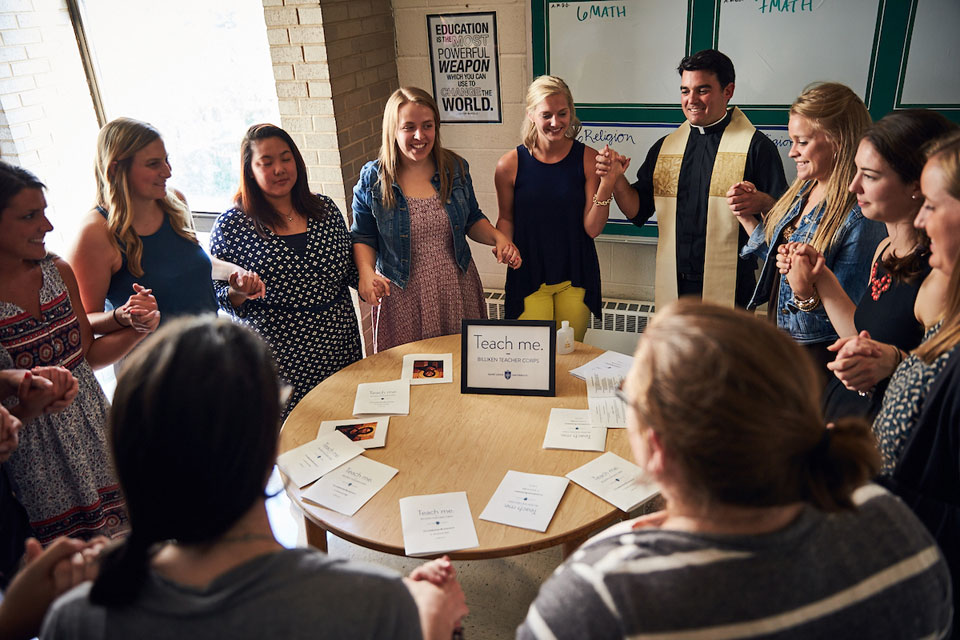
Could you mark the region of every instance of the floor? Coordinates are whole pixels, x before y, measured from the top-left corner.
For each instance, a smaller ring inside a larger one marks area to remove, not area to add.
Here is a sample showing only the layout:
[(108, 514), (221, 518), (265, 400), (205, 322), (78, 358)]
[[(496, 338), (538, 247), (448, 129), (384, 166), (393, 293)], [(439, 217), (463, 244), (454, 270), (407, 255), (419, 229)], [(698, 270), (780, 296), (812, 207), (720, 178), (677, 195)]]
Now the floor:
[[(529, 605), (535, 597), (541, 584), (562, 560), (560, 546), (520, 556), (499, 559), (455, 562), (455, 566), (471, 612), (464, 622), (464, 635), (471, 640), (496, 640), (514, 638), (516, 628), (525, 617)], [(268, 485), (268, 495), (274, 495), (267, 502), (268, 514), (276, 539), (287, 547), (306, 546), (301, 515), (282, 490), (282, 483), (275, 468)], [(335, 557), (343, 557), (389, 567), (402, 574), (407, 573), (423, 561), (366, 549), (328, 534), (328, 553)]]

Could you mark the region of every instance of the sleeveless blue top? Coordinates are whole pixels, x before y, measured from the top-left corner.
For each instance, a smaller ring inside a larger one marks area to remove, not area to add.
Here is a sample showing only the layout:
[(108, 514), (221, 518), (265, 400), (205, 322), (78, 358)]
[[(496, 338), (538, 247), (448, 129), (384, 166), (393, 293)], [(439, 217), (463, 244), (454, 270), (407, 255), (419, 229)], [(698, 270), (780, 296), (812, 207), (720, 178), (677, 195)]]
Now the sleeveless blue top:
[[(126, 254), (121, 251), (122, 267), (112, 276), (107, 294), (107, 300), (113, 309), (122, 306), (134, 292), (132, 286), (134, 282), (153, 290), (161, 315), (161, 323), (180, 315), (194, 315), (217, 312), (218, 306), (214, 292), (211, 273), (212, 268), (210, 259), (199, 244), (195, 244), (177, 234), (172, 228), (168, 216), (164, 215), (162, 224), (155, 233), (140, 237), (143, 246), (141, 264), (144, 274), (140, 277), (133, 276), (128, 270)], [(108, 213), (98, 206), (97, 211), (106, 218)]]
[(567, 156), (555, 164), (540, 163), (523, 145), (517, 146), (518, 164), (514, 188), (514, 242), (523, 258), (521, 268), (507, 270), (505, 312), (506, 318), (517, 318), (524, 310), (524, 298), (534, 292), (543, 284), (551, 285), (570, 280), (573, 286), (585, 289), (584, 303), (594, 315), (600, 317), (601, 295), (599, 263), (593, 239), (585, 232), (583, 220), (586, 201), (583, 159), (585, 148), (583, 143), (575, 140)]

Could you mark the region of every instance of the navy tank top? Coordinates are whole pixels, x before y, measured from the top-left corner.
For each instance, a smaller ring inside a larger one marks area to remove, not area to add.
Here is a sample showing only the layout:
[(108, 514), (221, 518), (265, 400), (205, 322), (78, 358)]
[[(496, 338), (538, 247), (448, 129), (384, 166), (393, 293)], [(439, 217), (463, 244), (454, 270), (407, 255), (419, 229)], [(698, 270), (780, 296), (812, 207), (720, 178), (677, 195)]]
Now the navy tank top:
[[(216, 313), (218, 307), (213, 288), (210, 259), (200, 246), (177, 234), (170, 224), (169, 217), (165, 215), (161, 226), (155, 233), (140, 237), (143, 247), (141, 264), (144, 274), (140, 277), (133, 276), (128, 270), (126, 254), (122, 252), (122, 266), (112, 277), (107, 294), (107, 300), (113, 308), (121, 307), (134, 292), (132, 286), (135, 282), (153, 290), (161, 315), (161, 323), (177, 316)], [(99, 206), (98, 212), (106, 218), (108, 213)]]
[(513, 202), (514, 241), (522, 257), (522, 265), (518, 270), (507, 269), (505, 313), (508, 318), (517, 318), (523, 311), (524, 298), (534, 292), (543, 284), (551, 285), (569, 280), (575, 286), (586, 290), (584, 302), (594, 315), (600, 316), (600, 274), (595, 244), (584, 229), (583, 220), (586, 201), (583, 159), (585, 146), (575, 140), (567, 156), (557, 163), (547, 164), (539, 161), (522, 145), (517, 147), (518, 163)]

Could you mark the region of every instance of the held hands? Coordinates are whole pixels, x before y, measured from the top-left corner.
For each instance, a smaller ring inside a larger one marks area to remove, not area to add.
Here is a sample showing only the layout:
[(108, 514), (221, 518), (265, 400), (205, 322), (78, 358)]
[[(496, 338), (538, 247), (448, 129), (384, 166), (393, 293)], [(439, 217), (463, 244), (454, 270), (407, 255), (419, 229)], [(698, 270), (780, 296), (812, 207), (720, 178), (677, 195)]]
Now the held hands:
[(786, 275), (789, 284), (797, 297), (805, 299), (814, 295), (815, 285), (826, 269), (824, 256), (810, 245), (804, 243), (790, 242), (778, 247), (777, 260), (777, 266), (781, 275)]
[[(46, 403), (43, 410), (44, 414), (61, 411), (69, 405), (78, 394), (79, 385), (77, 380), (67, 368), (56, 366), (47, 366), (45, 367), (36, 367), (31, 370), (32, 376), (31, 387), (38, 387), (37, 383), (49, 382), (49, 386), (42, 384), (40, 395)], [(20, 402), (25, 402), (23, 395)], [(33, 399), (27, 399), (28, 404)]]
[(229, 295), (234, 296), (241, 296), (246, 300), (251, 300), (265, 297), (265, 285), (257, 273), (247, 270), (238, 268), (229, 275), (228, 283), (230, 288)]
[(363, 300), (372, 306), (378, 305), (382, 297), (389, 297), (390, 293), (390, 280), (372, 270), (364, 274), (360, 274), (358, 293)]
[(139, 333), (151, 333), (159, 326), (160, 316), (156, 300), (152, 293), (152, 289), (145, 288), (137, 283), (133, 284), (134, 295), (130, 296), (127, 302), (118, 309), (115, 317), (122, 326), (129, 326)]
[(462, 620), (469, 612), (462, 589), (456, 578), (456, 573), (447, 555), (424, 564), (413, 571), (404, 581), (413, 596), (418, 608), (424, 640), (442, 639), (446, 640), (451, 637), (455, 629), (459, 628)]
[(45, 612), (57, 597), (78, 584), (95, 578), (99, 569), (99, 557), (108, 540), (101, 536), (88, 542), (62, 536), (44, 550), (36, 539), (31, 538), (26, 541), (24, 566), (12, 581), (0, 606), (0, 626), (11, 639), (32, 638), (38, 634)]
[(755, 185), (748, 181), (741, 181), (732, 185), (726, 194), (728, 205), (734, 215), (738, 217), (759, 215), (768, 211), (774, 204), (773, 198), (757, 189)]
[(872, 340), (868, 331), (861, 331), (859, 335), (841, 338), (827, 348), (837, 353), (836, 359), (827, 366), (844, 385), (848, 389), (863, 392), (869, 391), (893, 373), (900, 361), (900, 351), (894, 346)]
[(601, 177), (601, 182), (609, 181), (614, 182), (625, 173), (631, 163), (631, 158), (621, 155), (607, 145), (605, 145), (603, 149), (597, 153), (596, 160), (596, 174)]
[(11, 455), (16, 449), (19, 443), (19, 432), (22, 426), (21, 421), (0, 404), (0, 463), (7, 461)]
[(522, 263), (522, 259), (516, 246), (502, 233), (498, 232), (495, 241), (495, 245), (492, 249), (492, 253), (496, 258), (498, 263), (505, 264), (511, 268), (516, 269), (520, 267)]

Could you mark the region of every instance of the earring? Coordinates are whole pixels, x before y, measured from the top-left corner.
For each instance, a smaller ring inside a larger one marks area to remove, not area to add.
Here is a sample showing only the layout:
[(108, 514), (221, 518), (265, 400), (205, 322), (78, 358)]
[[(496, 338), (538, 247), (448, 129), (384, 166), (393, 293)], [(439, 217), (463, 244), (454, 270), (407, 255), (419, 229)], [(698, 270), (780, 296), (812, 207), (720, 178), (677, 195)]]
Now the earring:
[(911, 197), (912, 200), (916, 200), (918, 199), (918, 195), (916, 194), (912, 194)]

